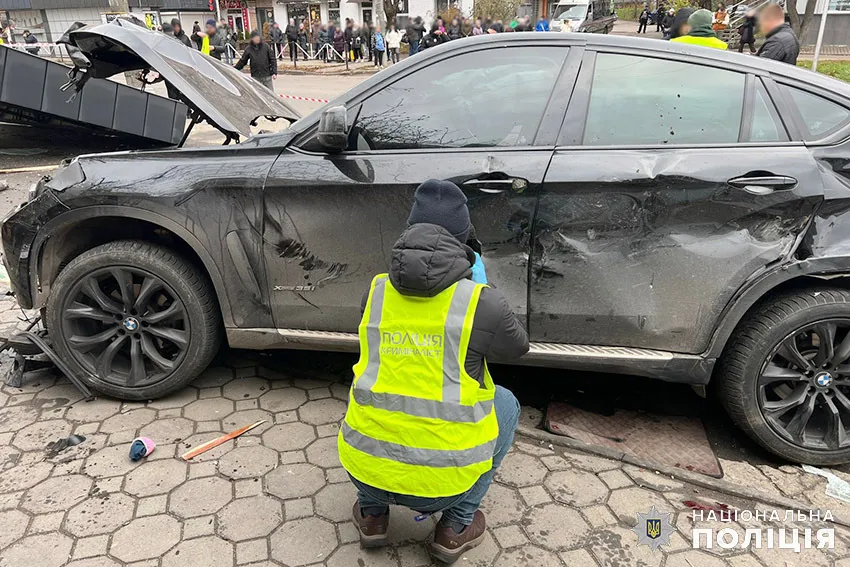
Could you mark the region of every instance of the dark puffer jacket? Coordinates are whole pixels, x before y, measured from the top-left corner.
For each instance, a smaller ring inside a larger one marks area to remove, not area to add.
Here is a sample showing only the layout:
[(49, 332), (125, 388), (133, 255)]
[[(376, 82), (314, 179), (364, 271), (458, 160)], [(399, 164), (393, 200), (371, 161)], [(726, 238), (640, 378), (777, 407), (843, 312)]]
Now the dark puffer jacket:
[(775, 28), (767, 37), (765, 42), (758, 51), (758, 56), (783, 62), (795, 65), (799, 54), (800, 47), (799, 42), (790, 25), (785, 23)]
[[(404, 231), (393, 247), (389, 277), (392, 287), (402, 294), (420, 297), (434, 297), (461, 279), (471, 278), (474, 257), (472, 249), (461, 243), (441, 226), (421, 223), (412, 225)], [(529, 350), (529, 340), (526, 331), (500, 292), (490, 287), (482, 289), (476, 311), (465, 363), (466, 373), (480, 381), (483, 376), (484, 359), (505, 361), (516, 360)], [(363, 311), (368, 297), (368, 290), (361, 305)]]

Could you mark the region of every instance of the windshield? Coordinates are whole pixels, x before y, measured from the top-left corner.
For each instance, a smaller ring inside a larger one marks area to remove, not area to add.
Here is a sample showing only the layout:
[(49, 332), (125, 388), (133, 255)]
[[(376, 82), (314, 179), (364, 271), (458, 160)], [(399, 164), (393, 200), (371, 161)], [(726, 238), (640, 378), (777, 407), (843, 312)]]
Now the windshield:
[(582, 19), (586, 17), (588, 10), (588, 4), (573, 4), (567, 5), (561, 4), (555, 7), (553, 19), (563, 20)]

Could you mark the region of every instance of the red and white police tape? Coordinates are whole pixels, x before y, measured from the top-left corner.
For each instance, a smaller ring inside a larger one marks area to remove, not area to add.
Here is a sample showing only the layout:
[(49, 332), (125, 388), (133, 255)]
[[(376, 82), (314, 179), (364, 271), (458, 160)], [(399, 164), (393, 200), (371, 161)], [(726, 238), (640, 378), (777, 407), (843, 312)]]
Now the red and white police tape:
[(305, 97), (293, 95), (279, 94), (281, 98), (297, 100), (311, 102), (324, 103), (328, 103), (330, 100), (309, 97)]

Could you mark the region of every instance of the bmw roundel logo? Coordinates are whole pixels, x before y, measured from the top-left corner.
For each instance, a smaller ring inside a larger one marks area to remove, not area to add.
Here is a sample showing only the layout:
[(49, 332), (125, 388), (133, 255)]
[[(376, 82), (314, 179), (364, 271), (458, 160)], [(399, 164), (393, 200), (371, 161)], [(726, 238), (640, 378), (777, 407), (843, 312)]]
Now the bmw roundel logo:
[(131, 332), (137, 330), (139, 326), (138, 320), (133, 317), (127, 317), (123, 322), (123, 326), (125, 330)]
[(833, 378), (828, 372), (824, 372), (819, 374), (815, 377), (815, 381), (818, 386), (823, 387), (827, 387), (833, 382)]

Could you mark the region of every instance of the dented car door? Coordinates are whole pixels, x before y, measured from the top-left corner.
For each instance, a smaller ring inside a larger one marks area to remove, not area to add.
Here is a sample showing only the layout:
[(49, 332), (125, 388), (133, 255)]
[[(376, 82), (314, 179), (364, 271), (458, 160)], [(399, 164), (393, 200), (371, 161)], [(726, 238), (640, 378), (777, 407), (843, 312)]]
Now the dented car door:
[(613, 53), (585, 54), (571, 107), (541, 193), (534, 237), (530, 299), (531, 332), (533, 341), (612, 345), (688, 353), (703, 352), (726, 304), (745, 282), (789, 255), (823, 195), (822, 181), (814, 159), (802, 144), (791, 142), (770, 96), (759, 76), (671, 60)]

